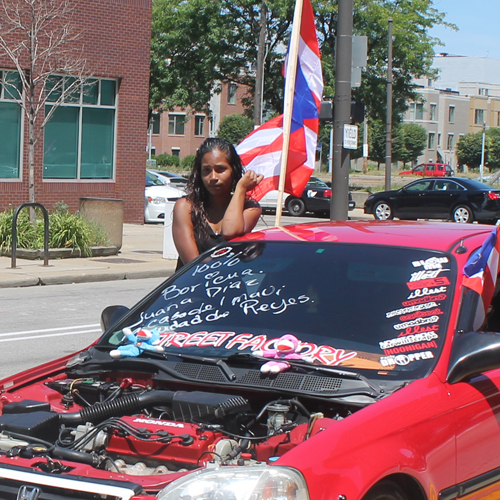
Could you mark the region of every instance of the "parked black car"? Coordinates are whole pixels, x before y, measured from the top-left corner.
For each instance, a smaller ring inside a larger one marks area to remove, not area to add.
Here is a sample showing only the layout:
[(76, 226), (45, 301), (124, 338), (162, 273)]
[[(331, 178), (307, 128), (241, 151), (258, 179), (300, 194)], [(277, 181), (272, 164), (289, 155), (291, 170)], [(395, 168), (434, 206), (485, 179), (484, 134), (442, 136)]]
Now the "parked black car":
[[(293, 216), (301, 216), (308, 212), (312, 212), (320, 216), (328, 216), (330, 212), (330, 202), (332, 194), (332, 189), (327, 184), (317, 177), (311, 177), (300, 197), (289, 195), (285, 195), (284, 200), (284, 208)], [(264, 196), (259, 202), (261, 207), (265, 210), (276, 210), (278, 191), (271, 191)], [(353, 210), (356, 206), (349, 191), (348, 206), (348, 210)]]
[(476, 220), (482, 223), (494, 224), (500, 217), (500, 191), (478, 181), (462, 178), (442, 179), (424, 179), (413, 182), (398, 190), (381, 192), (370, 195), (365, 202), (364, 209), (365, 214), (373, 214), (376, 219), (387, 220), (396, 217), (400, 219), (450, 219), (456, 222), (469, 223)]

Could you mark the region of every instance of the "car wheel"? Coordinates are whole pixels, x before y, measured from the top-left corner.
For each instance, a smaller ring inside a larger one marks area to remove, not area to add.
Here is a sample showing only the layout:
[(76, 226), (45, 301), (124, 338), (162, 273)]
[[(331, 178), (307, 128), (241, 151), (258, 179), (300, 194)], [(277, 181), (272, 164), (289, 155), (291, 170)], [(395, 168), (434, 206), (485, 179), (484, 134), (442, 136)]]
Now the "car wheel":
[(459, 223), (472, 223), (474, 219), (473, 214), (471, 210), (468, 206), (464, 205), (459, 205), (453, 210), (452, 217), (453, 221)]
[(287, 201), (287, 209), (292, 216), (302, 216), (305, 214), (306, 210), (305, 204), (303, 200), (299, 198), (293, 198)]
[(394, 482), (389, 480), (385, 480), (380, 482), (371, 489), (369, 491), (362, 500), (408, 500), (408, 497), (399, 485)]
[(394, 218), (394, 215), (391, 207), (387, 202), (383, 201), (380, 201), (375, 204), (374, 209), (374, 217), (378, 220), (389, 220)]

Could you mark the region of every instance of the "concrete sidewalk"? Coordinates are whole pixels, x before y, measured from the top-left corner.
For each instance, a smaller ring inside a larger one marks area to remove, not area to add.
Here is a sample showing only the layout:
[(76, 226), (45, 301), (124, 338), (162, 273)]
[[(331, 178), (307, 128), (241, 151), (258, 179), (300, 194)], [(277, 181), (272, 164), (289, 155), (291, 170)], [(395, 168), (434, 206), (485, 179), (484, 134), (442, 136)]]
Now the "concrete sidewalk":
[[(173, 274), (177, 263), (176, 259), (163, 259), (164, 226), (160, 224), (124, 224), (122, 248), (117, 255), (102, 257), (58, 259), (49, 260), (48, 266), (43, 266), (43, 260), (27, 260), (16, 257), (16, 268), (11, 268), (11, 257), (0, 256), (0, 288), (5, 288), (57, 284), (64, 284), (158, 277), (167, 277)], [(362, 208), (357, 208), (352, 212), (348, 213), (351, 219), (371, 219), (374, 217), (364, 215)], [(299, 218), (293, 218), (294, 223), (307, 222)], [(259, 223), (256, 229), (263, 229), (267, 225)]]
[(0, 257), (0, 288), (56, 284), (63, 284), (157, 277), (167, 277), (174, 273), (176, 265), (176, 260), (163, 258), (163, 241), (164, 229), (163, 225), (148, 225), (124, 224), (122, 248), (117, 255), (102, 257), (55, 259), (49, 260), (48, 266), (43, 266), (43, 260), (29, 260), (16, 258), (16, 269), (11, 268), (11, 257)]

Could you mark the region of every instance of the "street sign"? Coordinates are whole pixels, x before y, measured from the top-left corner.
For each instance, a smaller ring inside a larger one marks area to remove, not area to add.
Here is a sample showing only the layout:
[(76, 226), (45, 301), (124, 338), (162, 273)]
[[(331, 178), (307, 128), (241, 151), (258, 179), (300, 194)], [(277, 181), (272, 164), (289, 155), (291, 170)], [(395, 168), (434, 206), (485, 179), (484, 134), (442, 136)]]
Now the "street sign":
[(344, 124), (343, 143), (343, 147), (346, 149), (350, 149), (355, 150), (358, 146), (358, 125), (352, 125)]

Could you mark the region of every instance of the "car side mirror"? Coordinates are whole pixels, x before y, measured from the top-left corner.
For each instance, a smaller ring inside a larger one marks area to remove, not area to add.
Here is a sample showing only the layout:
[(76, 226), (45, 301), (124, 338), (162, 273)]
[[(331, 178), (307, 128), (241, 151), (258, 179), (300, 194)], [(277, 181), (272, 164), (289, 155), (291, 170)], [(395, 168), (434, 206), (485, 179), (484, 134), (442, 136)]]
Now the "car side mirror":
[(470, 332), (463, 334), (457, 334), (452, 347), (447, 377), (447, 383), (454, 384), (463, 381), (469, 377), (475, 375), (494, 369), (500, 368), (500, 333), (490, 332)]
[(103, 332), (107, 331), (110, 327), (115, 324), (131, 310), (127, 306), (115, 305), (113, 306), (109, 306), (104, 309), (101, 314), (101, 327)]

